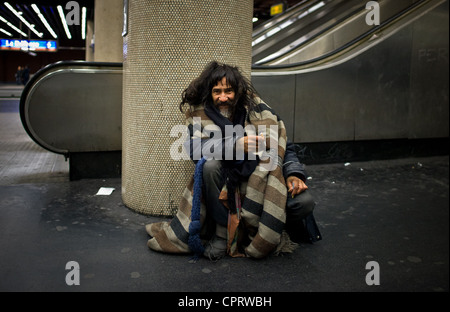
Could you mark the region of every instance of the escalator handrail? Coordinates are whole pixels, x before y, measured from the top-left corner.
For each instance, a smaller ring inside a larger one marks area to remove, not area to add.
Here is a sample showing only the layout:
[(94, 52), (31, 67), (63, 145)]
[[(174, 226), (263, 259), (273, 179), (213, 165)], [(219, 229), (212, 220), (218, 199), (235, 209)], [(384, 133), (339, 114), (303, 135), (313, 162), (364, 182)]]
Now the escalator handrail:
[[(386, 20), (379, 25), (375, 26), (371, 29), (340, 47), (336, 49), (318, 57), (305, 61), (298, 62), (289, 64), (273, 65), (262, 65), (252, 64), (252, 70), (280, 70), (280, 69), (289, 71), (291, 69), (308, 65), (325, 60), (326, 59), (345, 50), (354, 45), (363, 39), (368, 37), (372, 35), (376, 32), (383, 28), (384, 28), (410, 11), (430, 0), (419, 0), (413, 4), (391, 17)], [(278, 57), (281, 57), (286, 54), (293, 51), (289, 51), (284, 54)]]
[(294, 50), (298, 49), (301, 45), (304, 45), (314, 40), (330, 30), (343, 22), (352, 16), (363, 10), (365, 10), (365, 3), (364, 5), (352, 11), (343, 17), (338, 20), (333, 24), (321, 30), (312, 36), (308, 38), (303, 42), (297, 45), (292, 47), (290, 50), (283, 53), (265, 61), (265, 62), (258, 64), (257, 64), (259, 61), (254, 64), (255, 65), (260, 65), (271, 62), (277, 59), (285, 56), (290, 53)]
[[(27, 99), (30, 93), (34, 86), (38, 81), (56, 70), (61, 69), (67, 68), (74, 69), (78, 67), (93, 67), (97, 68), (102, 67), (107, 67), (122, 68), (124, 64), (120, 63), (97, 62), (77, 61), (60, 61), (55, 63), (48, 65), (38, 71), (28, 82), (25, 86), (21, 94), (19, 107), (20, 117), (23, 127), (29, 136), (37, 144), (45, 149), (48, 149), (48, 147), (43, 145), (39, 140), (35, 138), (32, 131), (27, 123), (27, 116), (26, 108)], [(65, 158), (69, 157), (68, 152), (64, 152)]]

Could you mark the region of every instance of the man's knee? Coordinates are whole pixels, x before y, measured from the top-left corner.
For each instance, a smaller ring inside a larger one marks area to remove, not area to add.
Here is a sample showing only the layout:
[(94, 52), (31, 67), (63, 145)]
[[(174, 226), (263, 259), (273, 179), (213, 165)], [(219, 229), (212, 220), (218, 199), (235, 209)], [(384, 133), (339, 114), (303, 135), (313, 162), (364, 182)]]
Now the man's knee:
[(224, 182), (221, 171), (222, 165), (221, 161), (212, 159), (213, 160), (207, 160), (203, 165), (203, 182), (207, 190), (211, 191), (211, 188), (217, 189), (218, 188), (222, 188)]
[(214, 160), (208, 160), (204, 163), (203, 168), (203, 178), (206, 183), (212, 183), (221, 179), (221, 161), (212, 159)]
[(286, 208), (287, 219), (299, 220), (304, 218), (313, 212), (315, 206), (315, 202), (312, 196), (308, 190), (306, 190), (292, 198), (288, 196)]

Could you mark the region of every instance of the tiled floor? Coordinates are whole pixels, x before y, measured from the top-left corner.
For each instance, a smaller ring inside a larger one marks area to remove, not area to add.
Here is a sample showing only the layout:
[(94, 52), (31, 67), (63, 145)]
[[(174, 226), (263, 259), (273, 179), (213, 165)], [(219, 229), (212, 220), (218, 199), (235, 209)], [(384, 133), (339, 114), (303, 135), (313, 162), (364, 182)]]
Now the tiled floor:
[(18, 110), (19, 102), (18, 98), (0, 99), (0, 129), (1, 133), (0, 148), (0, 185), (40, 182), (64, 181), (68, 180), (69, 164), (65, 161), (64, 156), (48, 152), (32, 141), (22, 126)]

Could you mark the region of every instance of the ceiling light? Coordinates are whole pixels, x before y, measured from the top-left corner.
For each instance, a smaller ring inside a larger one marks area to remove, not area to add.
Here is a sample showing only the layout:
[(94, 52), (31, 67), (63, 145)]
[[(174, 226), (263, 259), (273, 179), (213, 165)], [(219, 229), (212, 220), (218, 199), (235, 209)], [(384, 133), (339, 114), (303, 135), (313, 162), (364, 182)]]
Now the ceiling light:
[(0, 27), (0, 32), (4, 33), (9, 36), (12, 37), (12, 34), (5, 30), (1, 28)]
[(23, 18), (22, 13), (15, 10), (8, 2), (4, 2), (5, 6), (19, 18), (24, 24), (40, 38), (42, 38), (43, 34), (44, 33), (39, 33), (34, 27), (34, 25), (32, 25), (27, 21)]
[(58, 5), (57, 8), (58, 11), (63, 25), (65, 31), (68, 39), (72, 39), (72, 37), (67, 24), (66, 19), (64, 14), (63, 9), (61, 5)]
[(12, 28), (17, 32), (23, 36), (26, 37), (28, 37), (27, 34), (26, 34), (19, 29), (15, 26), (9, 22), (1, 16), (0, 15), (0, 20), (7, 24), (8, 26)]
[(31, 5), (34, 10), (38, 16), (41, 20), (44, 25), (50, 33), (56, 40), (57, 36), (56, 34), (40, 11), (36, 4), (33, 4)]
[(83, 7), (82, 10), (82, 29), (81, 33), (82, 37), (82, 40), (85, 40), (86, 36), (86, 11), (87, 11), (86, 7)]

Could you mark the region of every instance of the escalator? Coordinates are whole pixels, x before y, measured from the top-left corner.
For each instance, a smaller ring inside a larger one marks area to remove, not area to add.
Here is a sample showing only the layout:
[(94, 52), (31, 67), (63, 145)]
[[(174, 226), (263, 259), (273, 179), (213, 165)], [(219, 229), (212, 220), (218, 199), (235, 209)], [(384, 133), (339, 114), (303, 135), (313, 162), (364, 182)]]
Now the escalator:
[[(280, 113), (288, 129), (288, 136), (295, 142), (327, 142), (396, 139), (448, 138), (448, 0), (385, 0), (376, 2), (380, 5), (380, 25), (367, 25), (366, 20), (367, 12), (365, 5), (343, 19), (328, 17), (332, 22), (326, 29), (295, 44), (278, 45), (279, 50), (262, 61), (252, 65), (252, 82), (263, 98)], [(275, 33), (273, 41), (279, 35)], [(321, 13), (319, 8), (315, 13)]]
[[(391, 27), (394, 31), (401, 28), (402, 24), (407, 23), (429, 11), (446, 1), (410, 0), (386, 0), (378, 1), (380, 16), (380, 25), (368, 25), (366, 18), (369, 12), (366, 8), (366, 1), (332, 1), (328, 4), (320, 0), (318, 5), (314, 0), (306, 9), (309, 14), (305, 14), (305, 8), (299, 7), (302, 18), (298, 18), (283, 31), (278, 32), (255, 45), (253, 49), (253, 69), (269, 70), (271, 65), (277, 65), (304, 64), (309, 63), (311, 68), (317, 64), (316, 60), (321, 60), (329, 56), (334, 57), (346, 50), (356, 47), (365, 41), (373, 40), (379, 32)], [(282, 19), (268, 31), (274, 33), (273, 27), (281, 28), (280, 24), (287, 24)], [(254, 42), (260, 39), (262, 35), (255, 35)], [(310, 13), (311, 7), (316, 8)], [(288, 14), (287, 19), (293, 20)], [(258, 52), (264, 47), (264, 52)], [(318, 7), (321, 2), (322, 6)]]
[(275, 17), (254, 29), (252, 41), (252, 64), (261, 64), (272, 58), (272, 54), (280, 53), (279, 51), (287, 46), (298, 45), (305, 42), (329, 29), (350, 16), (363, 9), (364, 5), (360, 0), (311, 0), (307, 1), (302, 1), (282, 14)]
[(122, 87), (122, 63), (93, 63), (78, 61), (69, 62), (59, 62), (48, 66), (36, 73), (23, 90), (20, 103), (20, 113), (23, 126), (31, 138), (42, 147), (52, 152), (65, 155), (75, 152), (108, 151), (121, 150), (121, 109)]
[(51, 152), (64, 155), (66, 159), (70, 158), (69, 167), (71, 181), (82, 178), (111, 177), (120, 177), (122, 140), (122, 63), (108, 63), (73, 61), (65, 61), (52, 64), (40, 70), (32, 77), (23, 90), (20, 101), (20, 115), (23, 126), (27, 133), (38, 145)]

